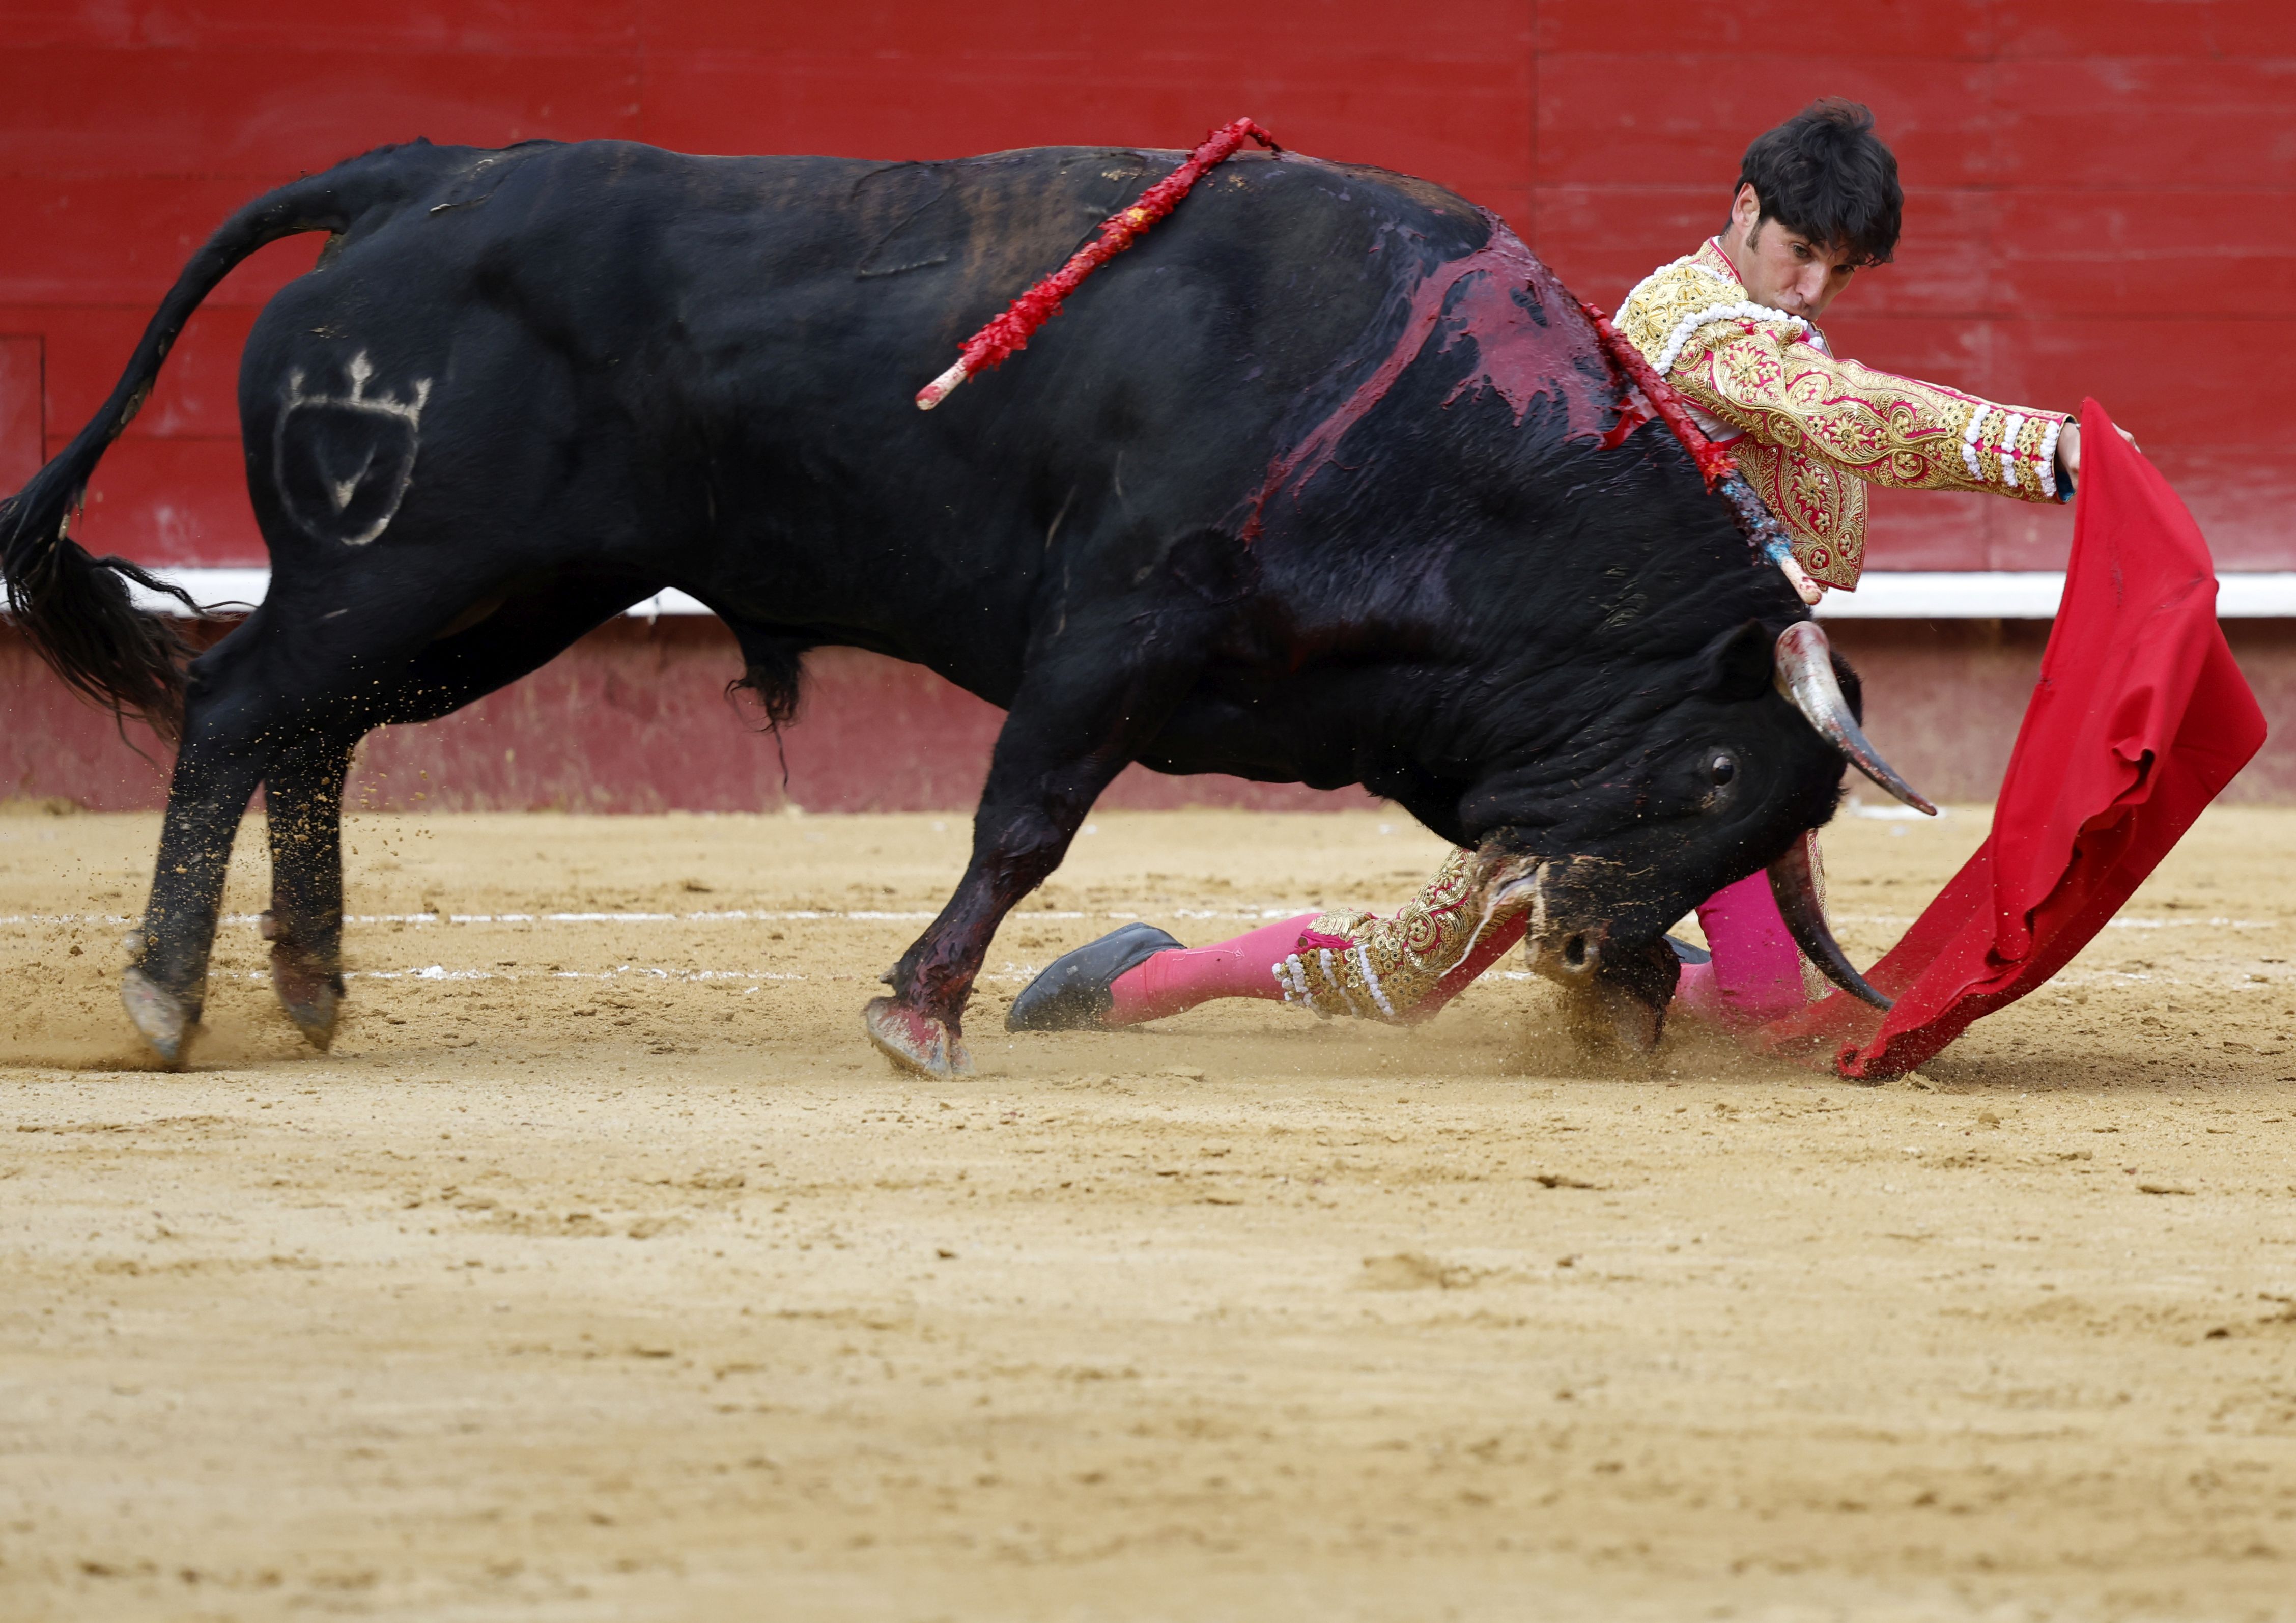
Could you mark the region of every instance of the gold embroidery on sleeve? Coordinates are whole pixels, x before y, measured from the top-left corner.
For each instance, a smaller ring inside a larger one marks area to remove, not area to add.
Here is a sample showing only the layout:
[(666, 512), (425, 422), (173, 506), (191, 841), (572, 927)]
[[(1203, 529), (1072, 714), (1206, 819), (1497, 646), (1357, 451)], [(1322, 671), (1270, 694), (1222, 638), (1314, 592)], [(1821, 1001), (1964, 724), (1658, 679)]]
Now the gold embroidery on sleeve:
[(1986, 491), (2042, 503), (2057, 498), (2054, 458), (2062, 416), (2021, 406), (2002, 406), (1961, 392), (1836, 359), (1801, 318), (1750, 303), (1718, 246), (1710, 241), (1696, 253), (1660, 268), (1636, 288), (1620, 308), (1619, 326), (1694, 405), (1742, 436), (1731, 448), (1753, 487), (1793, 536), (1796, 558), (1813, 577), (1831, 586), (1854, 587), (1862, 567), (1866, 517), (1866, 482), (1909, 488)]

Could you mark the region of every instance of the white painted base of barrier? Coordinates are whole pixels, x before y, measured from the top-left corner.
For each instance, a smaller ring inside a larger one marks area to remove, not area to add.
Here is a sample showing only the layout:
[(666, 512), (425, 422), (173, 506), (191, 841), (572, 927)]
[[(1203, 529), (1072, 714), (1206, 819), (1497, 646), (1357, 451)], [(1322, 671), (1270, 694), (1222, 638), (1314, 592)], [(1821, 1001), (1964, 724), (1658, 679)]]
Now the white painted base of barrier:
[[(1855, 593), (1829, 592), (1815, 611), (1820, 619), (2053, 619), (2062, 594), (2065, 578), (2062, 572), (1873, 572), (1866, 574)], [(2218, 576), (2218, 619), (2296, 618), (2296, 572), (2233, 572)]]

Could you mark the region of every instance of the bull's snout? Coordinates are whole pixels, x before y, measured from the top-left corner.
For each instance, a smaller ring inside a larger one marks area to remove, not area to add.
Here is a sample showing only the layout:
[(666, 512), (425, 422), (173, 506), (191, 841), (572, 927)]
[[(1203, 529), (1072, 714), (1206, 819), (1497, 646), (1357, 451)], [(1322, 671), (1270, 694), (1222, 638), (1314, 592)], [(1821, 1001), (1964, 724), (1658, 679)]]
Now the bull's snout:
[(1550, 942), (1533, 942), (1531, 948), (1535, 966), (1557, 978), (1572, 980), (1581, 980), (1599, 971), (1603, 959), (1605, 932), (1597, 930), (1576, 929)]
[(1611, 865), (1590, 857), (1547, 858), (1487, 852), (1483, 884), (1488, 899), (1487, 917), (1527, 913), (1523, 939), (1528, 968), (1568, 990), (1565, 1003), (1582, 1042), (1594, 1048), (1647, 1054), (1657, 1044), (1679, 971), (1673, 955), (1660, 939), (1640, 944), (1622, 938), (1599, 912), (1602, 888), (1595, 882)]
[(1570, 1023), (1588, 1048), (1644, 1054), (1656, 1048), (1674, 992), (1679, 965), (1663, 941), (1636, 946), (1618, 939), (1607, 922), (1566, 925), (1525, 938), (1531, 969), (1563, 989)]
[(1607, 926), (1576, 912), (1570, 877), (1575, 863), (1485, 853), (1489, 915), (1525, 914), (1524, 948), (1533, 968), (1543, 973), (1575, 979), (1600, 969)]
[(1611, 926), (1607, 921), (1589, 917), (1574, 882), (1579, 863), (1513, 858), (1506, 865), (1513, 869), (1492, 885), (1493, 912), (1527, 912), (1523, 947), (1531, 969), (1547, 978), (1578, 983), (1599, 973), (1611, 955)]
[(1592, 1050), (1647, 1054), (1657, 1046), (1676, 986), (1679, 965), (1663, 941), (1639, 947), (1618, 940), (1605, 925), (1567, 930), (1533, 946), (1531, 967), (1564, 989), (1568, 1016), (1581, 1042)]

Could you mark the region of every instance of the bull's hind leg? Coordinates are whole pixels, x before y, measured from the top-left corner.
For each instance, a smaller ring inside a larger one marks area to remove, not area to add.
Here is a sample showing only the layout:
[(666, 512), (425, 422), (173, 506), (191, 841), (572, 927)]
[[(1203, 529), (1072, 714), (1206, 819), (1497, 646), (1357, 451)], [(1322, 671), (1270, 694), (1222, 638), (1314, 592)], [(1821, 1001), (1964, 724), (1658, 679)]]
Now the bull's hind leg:
[(342, 902), (341, 801), (349, 761), (357, 739), (372, 724), (425, 722), (445, 715), (533, 670), (643, 594), (627, 583), (582, 583), (497, 603), (469, 627), (429, 643), (389, 680), (371, 682), (355, 711), (345, 712), (337, 725), (279, 750), (265, 783), (273, 864), (273, 902), (262, 922), (270, 950), (274, 989), (284, 1012), (309, 1042), (324, 1052), (332, 1041), (344, 988), (341, 972)]
[(315, 609), (312, 591), (277, 577), (264, 608), (191, 667), (184, 741), (175, 770), (152, 890), (123, 982), (123, 997), (133, 1022), (167, 1062), (181, 1063), (201, 1012), (221, 894), (238, 825), (258, 783), (270, 782), (275, 871), (273, 960), (282, 1001), (305, 1034), (324, 1047), (340, 996), (340, 792), (351, 742), (374, 725), (432, 719), (531, 670), (648, 589), (643, 583), (583, 582), (500, 604), (496, 613), (450, 635), (432, 631), (486, 605), (485, 586), (397, 578), (400, 602), (372, 609), (354, 586), (334, 583), (328, 600), (349, 598), (360, 611), (347, 619)]
[(133, 1022), (165, 1061), (180, 1064), (203, 1010), (209, 961), (224, 884), (238, 827), (258, 784), (275, 778), (274, 847), (293, 846), (284, 870), (291, 984), (306, 1005), (296, 1023), (332, 1017), (308, 983), (319, 976), (334, 994), (331, 945), (340, 932), (340, 878), (335, 829), (348, 738), (363, 732), (362, 709), (405, 664), (409, 634), (396, 628), (320, 627), (275, 578), (272, 601), (190, 667), (184, 732), (171, 784), (152, 891), (123, 981), (123, 998)]
[(131, 941), (131, 964), (122, 980), (123, 1000), (131, 1020), (163, 1060), (181, 1063), (203, 1009), (209, 959), (225, 879), (239, 823), (268, 765), (271, 745), (263, 693), (249, 677), (252, 661), (243, 657), (253, 621), (193, 663), (187, 689), (184, 733), (172, 779), (152, 889), (140, 928)]
[(342, 923), (341, 798), (352, 747), (337, 736), (320, 734), (281, 752), (265, 782), (273, 872), (273, 903), (262, 920), (263, 933), (269, 941), (273, 988), (284, 1012), (308, 1040), (323, 1052), (331, 1045), (343, 990), (340, 955)]

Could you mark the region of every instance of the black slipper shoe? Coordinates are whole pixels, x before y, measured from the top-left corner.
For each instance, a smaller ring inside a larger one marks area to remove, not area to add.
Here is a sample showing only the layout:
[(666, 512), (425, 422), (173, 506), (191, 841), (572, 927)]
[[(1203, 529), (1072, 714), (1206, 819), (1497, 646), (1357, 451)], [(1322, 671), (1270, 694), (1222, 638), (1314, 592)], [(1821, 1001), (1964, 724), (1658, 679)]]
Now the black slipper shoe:
[(1103, 1029), (1103, 1018), (1112, 1005), (1111, 983), (1132, 968), (1161, 951), (1183, 948), (1184, 945), (1166, 931), (1144, 922), (1131, 922), (1060, 957), (1032, 980), (1013, 1004), (1004, 1024), (1010, 1032)]

